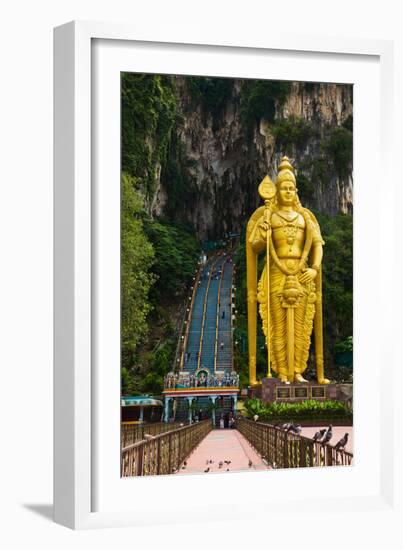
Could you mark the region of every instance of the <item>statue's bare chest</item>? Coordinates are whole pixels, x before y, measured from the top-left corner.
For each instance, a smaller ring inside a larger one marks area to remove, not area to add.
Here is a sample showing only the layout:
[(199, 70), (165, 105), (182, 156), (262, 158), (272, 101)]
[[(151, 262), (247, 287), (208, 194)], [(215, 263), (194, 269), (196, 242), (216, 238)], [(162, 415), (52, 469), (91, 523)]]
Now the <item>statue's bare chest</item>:
[(281, 248), (281, 255), (287, 255), (291, 253), (293, 255), (299, 255), (304, 239), (306, 223), (303, 216), (299, 212), (291, 211), (281, 211), (279, 212), (274, 212), (271, 219), (271, 223), (273, 239), (275, 246)]

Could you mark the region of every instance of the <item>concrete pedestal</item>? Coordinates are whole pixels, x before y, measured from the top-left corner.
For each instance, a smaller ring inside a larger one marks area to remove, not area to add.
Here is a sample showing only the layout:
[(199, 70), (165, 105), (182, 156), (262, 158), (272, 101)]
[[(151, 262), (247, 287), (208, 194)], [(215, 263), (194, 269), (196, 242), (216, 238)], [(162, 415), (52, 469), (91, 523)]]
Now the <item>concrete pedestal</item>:
[(351, 408), (353, 403), (353, 384), (335, 384), (321, 385), (316, 382), (312, 381), (305, 383), (292, 383), (288, 384), (282, 383), (278, 378), (264, 378), (261, 385), (251, 388), (251, 396), (261, 398), (263, 402), (267, 403), (280, 402), (298, 402), (310, 399), (315, 399), (319, 401), (328, 400), (335, 400), (347, 403)]

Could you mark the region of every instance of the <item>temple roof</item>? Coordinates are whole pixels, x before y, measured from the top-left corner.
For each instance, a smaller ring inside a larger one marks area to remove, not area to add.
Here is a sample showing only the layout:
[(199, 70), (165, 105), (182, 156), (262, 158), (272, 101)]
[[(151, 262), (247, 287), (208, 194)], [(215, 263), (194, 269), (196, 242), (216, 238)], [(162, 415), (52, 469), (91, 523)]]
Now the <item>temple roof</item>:
[(121, 401), (121, 405), (123, 406), (163, 406), (163, 402), (147, 395), (142, 396), (128, 396), (122, 397)]

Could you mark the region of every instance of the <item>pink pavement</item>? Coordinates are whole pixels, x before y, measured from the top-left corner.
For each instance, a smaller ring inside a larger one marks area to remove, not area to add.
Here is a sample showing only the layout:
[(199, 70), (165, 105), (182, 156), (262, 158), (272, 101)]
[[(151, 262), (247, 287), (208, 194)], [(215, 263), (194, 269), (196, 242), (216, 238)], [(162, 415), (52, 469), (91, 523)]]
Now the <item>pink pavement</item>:
[[(204, 473), (207, 468), (209, 468), (209, 473), (222, 473), (228, 471), (237, 471), (248, 470), (252, 471), (270, 469), (267, 465), (251, 446), (241, 433), (234, 429), (214, 429), (205, 437), (199, 445), (186, 460), (187, 464), (185, 468), (180, 467), (178, 474), (189, 474)], [(225, 464), (219, 469), (219, 462), (226, 460), (231, 461), (229, 465)], [(207, 464), (211, 459), (213, 463)], [(251, 460), (252, 466), (248, 465)]]

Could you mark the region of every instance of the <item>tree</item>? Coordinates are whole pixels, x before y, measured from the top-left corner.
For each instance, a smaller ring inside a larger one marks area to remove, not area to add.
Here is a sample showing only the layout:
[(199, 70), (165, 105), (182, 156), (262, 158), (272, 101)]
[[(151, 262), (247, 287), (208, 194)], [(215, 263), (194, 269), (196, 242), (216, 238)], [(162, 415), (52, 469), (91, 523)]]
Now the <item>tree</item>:
[(147, 317), (151, 308), (149, 301), (149, 291), (156, 279), (155, 275), (150, 272), (152, 266), (154, 262), (154, 251), (144, 232), (142, 217), (144, 213), (142, 196), (136, 188), (136, 179), (124, 173), (122, 179), (121, 245), (121, 302), (122, 306), (121, 315), (122, 366), (131, 369), (133, 365), (133, 358), (137, 347), (146, 338), (148, 330)]

